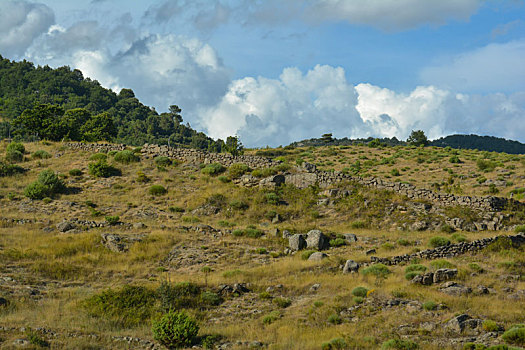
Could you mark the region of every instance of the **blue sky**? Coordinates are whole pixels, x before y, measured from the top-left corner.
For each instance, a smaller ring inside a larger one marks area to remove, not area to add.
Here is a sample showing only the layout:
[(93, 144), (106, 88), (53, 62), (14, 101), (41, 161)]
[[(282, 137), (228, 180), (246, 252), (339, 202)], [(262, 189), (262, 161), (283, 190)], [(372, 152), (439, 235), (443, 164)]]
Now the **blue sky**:
[(220, 1), (190, 0), (129, 1), (123, 0), (0, 0), (0, 55), (15, 60), (25, 59), (55, 67), (65, 65), (81, 69), (85, 75), (116, 91), (123, 87), (132, 88), (141, 101), (164, 112), (171, 103), (180, 105), (186, 122), (216, 138), (236, 134), (248, 146), (278, 145), (331, 132), (338, 137), (397, 137), (404, 140), (413, 129), (423, 129), (431, 139), (454, 133), (472, 133), (510, 138), (525, 142), (525, 5), (523, 0), (305, 0), (224, 0)]

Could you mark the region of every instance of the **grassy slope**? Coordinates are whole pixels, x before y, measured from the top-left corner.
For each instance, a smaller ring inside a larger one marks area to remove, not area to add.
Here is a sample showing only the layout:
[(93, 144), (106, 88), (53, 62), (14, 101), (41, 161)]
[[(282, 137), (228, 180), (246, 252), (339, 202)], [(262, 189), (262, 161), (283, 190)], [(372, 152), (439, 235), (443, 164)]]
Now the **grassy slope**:
[[(96, 179), (86, 173), (91, 154), (60, 149), (60, 144), (26, 144), (29, 153), (41, 149), (62, 156), (43, 160), (29, 160), (21, 164), (29, 170), (26, 174), (0, 179), (0, 210), (2, 218), (20, 218), (38, 220), (36, 224), (14, 225), (3, 222), (0, 228), (0, 278), (0, 293), (12, 303), (0, 311), (0, 326), (19, 327), (47, 327), (62, 334), (68, 331), (100, 335), (97, 341), (60, 336), (49, 340), (54, 348), (80, 348), (96, 342), (102, 347), (120, 348), (110, 337), (116, 335), (128, 335), (152, 340), (149, 320), (138, 326), (123, 329), (107, 319), (90, 317), (81, 306), (85, 299), (110, 287), (118, 288), (126, 284), (142, 285), (155, 289), (163, 281), (179, 282), (188, 281), (204, 286), (205, 276), (201, 267), (210, 266), (212, 270), (206, 280), (210, 288), (238, 282), (250, 283), (252, 292), (237, 298), (228, 297), (222, 305), (207, 311), (189, 310), (199, 319), (202, 334), (218, 333), (230, 340), (258, 340), (276, 349), (319, 349), (322, 343), (341, 336), (357, 348), (376, 348), (385, 340), (393, 337), (401, 324), (411, 325), (415, 329), (410, 338), (418, 341), (423, 349), (442, 348), (430, 342), (438, 337), (446, 338), (441, 327), (426, 332), (421, 326), (424, 322), (442, 323), (459, 312), (494, 320), (506, 327), (524, 321), (525, 300), (509, 302), (503, 287), (525, 289), (524, 281), (504, 282), (498, 277), (504, 274), (523, 274), (524, 249), (464, 256), (448, 259), (460, 269), (458, 281), (474, 288), (479, 285), (495, 288), (496, 294), (464, 297), (452, 297), (439, 292), (436, 287), (415, 287), (404, 279), (404, 266), (391, 267), (392, 274), (384, 281), (360, 275), (342, 275), (338, 267), (347, 259), (367, 262), (366, 249), (377, 248), (379, 256), (397, 255), (428, 247), (429, 238), (446, 233), (355, 229), (355, 221), (362, 219), (364, 209), (356, 210), (349, 201), (334, 207), (316, 207), (316, 195), (310, 190), (287, 189), (280, 195), (288, 201), (288, 206), (268, 204), (265, 190), (245, 189), (201, 174), (198, 166), (184, 163), (159, 171), (151, 159), (128, 165), (116, 164), (124, 173), (119, 177)], [(356, 146), (349, 148), (294, 150), (284, 157), (293, 163), (299, 156), (324, 168), (343, 169), (360, 157), (370, 160), (396, 156), (394, 165), (373, 165), (366, 173), (386, 178), (393, 167), (398, 168), (402, 175), (395, 178), (427, 187), (434, 182), (447, 182), (450, 173), (442, 168), (453, 169), (455, 182), (466, 194), (480, 194), (488, 189), (477, 185), (475, 173), (494, 180), (501, 176), (514, 185), (499, 190), (505, 195), (514, 187), (525, 187), (525, 165), (523, 156), (460, 151), (458, 157), (464, 162), (457, 167), (449, 162), (450, 154), (441, 148), (396, 148), (374, 149)], [(256, 239), (227, 235), (220, 238), (178, 228), (200, 223), (219, 228), (244, 228), (251, 224), (266, 231), (274, 227), (304, 232), (312, 227), (335, 233), (354, 232), (361, 239), (355, 244), (329, 250), (329, 258), (320, 263), (301, 260), (301, 254), (281, 256), (287, 242), (277, 238)], [(28, 203), (22, 194), (25, 186), (36, 179), (38, 173), (47, 167), (65, 175), (67, 185), (82, 188), (81, 193), (64, 195), (48, 203), (41, 201)], [(93, 229), (75, 234), (42, 231), (68, 217), (104, 221), (104, 215), (118, 215), (124, 223), (143, 222), (148, 228), (126, 229), (120, 226)], [(125, 253), (113, 253), (100, 245), (102, 231), (130, 235), (144, 233), (148, 236)], [(356, 285), (374, 289), (365, 306), (350, 319), (337, 326), (327, 322), (330, 315), (354, 305), (352, 290)], [(444, 303), (449, 308), (438, 311), (411, 311), (407, 308), (378, 309), (379, 301), (391, 299), (393, 295), (406, 299)], [(216, 194), (224, 195), (223, 209), (216, 216), (198, 216), (190, 213)], [(284, 310), (258, 294), (280, 283), (284, 287), (270, 293), (272, 297), (289, 298), (293, 303)], [(474, 163), (481, 157), (488, 157), (503, 165), (488, 173), (480, 172)], [(24, 336), (20, 331), (0, 332), (0, 347), (9, 348), (13, 340)], [(161, 184), (168, 189), (168, 195), (153, 197), (147, 193), (151, 184)], [(282, 224), (271, 224), (266, 214), (272, 211), (280, 212), (287, 219)], [(401, 197), (362, 190), (371, 199), (387, 196), (393, 201), (404, 201)], [(277, 309), (281, 317), (269, 325), (263, 325), (262, 318)], [(494, 232), (462, 233), (469, 240), (495, 235)], [(234, 201), (245, 201), (250, 207), (245, 210), (234, 210), (228, 205)], [(164, 261), (173, 248), (182, 259), (169, 264)], [(94, 218), (86, 200), (95, 203), (102, 216)], [(150, 180), (147, 184), (137, 183), (137, 171), (143, 171)], [(67, 176), (69, 169), (80, 168), (85, 174), (78, 178)], [(486, 272), (472, 276), (472, 263), (478, 263)], [(316, 293), (309, 290), (315, 282), (322, 285)], [(184, 213), (173, 212), (170, 207), (184, 208)], [(397, 244), (399, 239), (408, 240), (409, 246)], [(32, 297), (28, 290), (39, 290)], [(417, 157), (423, 157), (425, 161), (418, 164)], [(375, 215), (382, 219), (380, 210)]]

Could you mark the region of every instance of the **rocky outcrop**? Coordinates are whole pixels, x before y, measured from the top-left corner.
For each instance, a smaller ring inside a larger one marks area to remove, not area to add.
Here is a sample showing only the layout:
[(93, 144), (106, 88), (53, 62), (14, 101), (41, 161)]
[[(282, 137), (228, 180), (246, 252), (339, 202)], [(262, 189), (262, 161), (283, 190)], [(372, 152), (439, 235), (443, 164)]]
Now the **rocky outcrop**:
[(306, 248), (307, 244), (302, 234), (294, 234), (288, 238), (289, 240), (289, 248), (293, 251), (298, 251), (303, 249)]
[(356, 262), (353, 260), (347, 260), (343, 268), (343, 273), (345, 274), (352, 273), (356, 273), (359, 271), (360, 265)]
[(307, 246), (308, 249), (323, 250), (328, 249), (330, 246), (329, 239), (319, 230), (312, 230), (308, 232), (306, 240)]

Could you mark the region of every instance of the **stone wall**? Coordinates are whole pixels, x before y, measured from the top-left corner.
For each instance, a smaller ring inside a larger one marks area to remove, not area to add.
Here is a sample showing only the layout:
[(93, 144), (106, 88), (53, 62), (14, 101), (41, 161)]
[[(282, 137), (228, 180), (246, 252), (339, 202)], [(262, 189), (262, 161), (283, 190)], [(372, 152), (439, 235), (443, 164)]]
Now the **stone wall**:
[(64, 146), (75, 150), (79, 150), (98, 153), (99, 152), (103, 152), (105, 153), (111, 151), (120, 151), (126, 149), (126, 145), (121, 144), (117, 144), (87, 143), (76, 143), (70, 142), (68, 143), (64, 143)]
[(428, 260), (453, 257), (467, 253), (473, 253), (483, 249), (492, 243), (500, 239), (508, 238), (512, 241), (513, 245), (518, 246), (525, 243), (525, 233), (520, 233), (516, 235), (504, 236), (496, 236), (473, 241), (471, 242), (464, 242), (421, 251), (413, 254), (408, 254), (386, 258), (371, 257), (371, 262), (376, 263), (381, 263), (387, 265), (396, 265), (402, 263), (408, 262), (414, 259), (426, 259)]

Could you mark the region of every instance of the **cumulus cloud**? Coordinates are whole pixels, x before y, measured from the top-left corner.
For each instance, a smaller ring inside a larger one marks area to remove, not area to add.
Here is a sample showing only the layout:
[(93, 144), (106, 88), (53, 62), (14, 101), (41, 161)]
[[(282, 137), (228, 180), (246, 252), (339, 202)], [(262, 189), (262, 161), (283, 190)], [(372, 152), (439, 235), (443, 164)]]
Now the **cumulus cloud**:
[(423, 129), (430, 138), (436, 138), (453, 133), (471, 133), (490, 134), (522, 140), (525, 133), (525, 125), (519, 122), (525, 117), (525, 93), (518, 93), (508, 96), (504, 94), (474, 95), (457, 94), (432, 86), (419, 86), (407, 95), (369, 84), (360, 84), (355, 87), (347, 83), (343, 68), (318, 65), (304, 74), (296, 68), (286, 68), (278, 79), (255, 78), (249, 77), (234, 81), (218, 105), (201, 111), (201, 123), (212, 137), (224, 138), (236, 133), (247, 146), (277, 145), (319, 136), (331, 132), (337, 137), (395, 137), (405, 140), (412, 130)]
[(525, 66), (522, 61), (525, 56), (525, 40), (518, 40), (505, 43), (493, 43), (481, 48), (455, 56), (443, 63), (430, 66), (422, 70), (420, 74), (421, 78), (424, 83), (437, 85), (446, 89), (468, 92), (490, 92), (499, 91), (504, 92), (521, 91), (525, 90)]
[(32, 3), (25, 1), (2, 1), (0, 4), (0, 53), (5, 56), (12, 57), (20, 57), (38, 36), (48, 31), (49, 27), (54, 24), (55, 19), (54, 12), (47, 6), (42, 4)]

